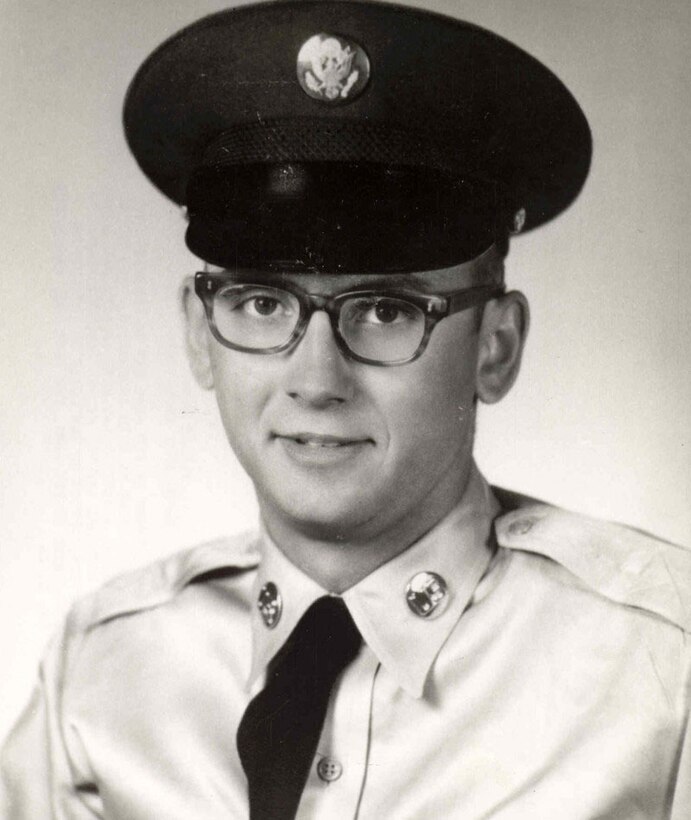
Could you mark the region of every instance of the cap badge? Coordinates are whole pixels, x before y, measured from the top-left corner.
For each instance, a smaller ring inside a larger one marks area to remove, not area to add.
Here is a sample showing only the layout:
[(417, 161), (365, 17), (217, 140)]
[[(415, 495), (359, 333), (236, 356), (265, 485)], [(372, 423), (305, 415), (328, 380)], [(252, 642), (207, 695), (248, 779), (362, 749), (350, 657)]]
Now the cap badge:
[(308, 96), (326, 103), (334, 104), (346, 102), (354, 99), (361, 93), (368, 81), (370, 72), (369, 60), (364, 50), (354, 42), (333, 34), (320, 33), (311, 37), (302, 46), (297, 57), (297, 77), (302, 88)]

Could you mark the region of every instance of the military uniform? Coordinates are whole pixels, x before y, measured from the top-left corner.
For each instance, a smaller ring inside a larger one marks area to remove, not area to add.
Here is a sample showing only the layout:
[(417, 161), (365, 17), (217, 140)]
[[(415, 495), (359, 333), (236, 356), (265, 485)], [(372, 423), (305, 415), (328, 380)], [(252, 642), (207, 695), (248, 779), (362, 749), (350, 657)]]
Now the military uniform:
[[(297, 816), (303, 818), (562, 818), (569, 820), (691, 817), (691, 595), (691, 553), (636, 532), (489, 489), (476, 472), (460, 506), (422, 540), (346, 592), (344, 597), (365, 645), (335, 688)], [(235, 746), (236, 728), (252, 692), (260, 687), (267, 664), (309, 604), (325, 591), (291, 564), (263, 533), (206, 544), (118, 579), (75, 606), (43, 664), (40, 684), (4, 755), (4, 818), (103, 818), (130, 820), (247, 817), (246, 783)], [(423, 617), (425, 593), (409, 606), (405, 595), (412, 578), (433, 575), (442, 580), (443, 592), (426, 596), (435, 612)], [(273, 606), (260, 593), (274, 583)], [(498, 498), (516, 509), (501, 513)]]

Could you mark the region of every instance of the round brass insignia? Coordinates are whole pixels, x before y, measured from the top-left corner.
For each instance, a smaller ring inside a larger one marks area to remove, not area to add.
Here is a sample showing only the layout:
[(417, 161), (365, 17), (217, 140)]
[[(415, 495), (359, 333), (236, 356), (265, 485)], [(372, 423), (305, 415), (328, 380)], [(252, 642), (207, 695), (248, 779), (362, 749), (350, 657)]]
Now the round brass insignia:
[(282, 611), (282, 597), (276, 585), (272, 582), (267, 582), (261, 589), (258, 597), (257, 606), (259, 610), (266, 627), (270, 629), (274, 628), (280, 619)]
[(448, 587), (443, 577), (433, 572), (420, 572), (411, 578), (406, 588), (406, 600), (411, 611), (419, 617), (424, 618), (436, 617), (442, 613), (448, 603)]
[(313, 98), (329, 104), (337, 104), (351, 101), (361, 94), (369, 80), (370, 72), (369, 59), (363, 48), (354, 42), (333, 34), (321, 33), (311, 37), (302, 46), (297, 57), (297, 75), (299, 83), (306, 94)]

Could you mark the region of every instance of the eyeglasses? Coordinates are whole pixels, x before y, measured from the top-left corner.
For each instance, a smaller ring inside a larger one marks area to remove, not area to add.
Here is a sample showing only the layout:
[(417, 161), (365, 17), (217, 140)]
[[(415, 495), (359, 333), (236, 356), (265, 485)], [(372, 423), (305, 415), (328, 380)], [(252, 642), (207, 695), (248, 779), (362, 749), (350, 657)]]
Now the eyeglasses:
[(425, 349), (434, 326), (445, 317), (485, 302), (501, 294), (503, 290), (495, 286), (472, 287), (439, 296), (404, 290), (356, 290), (329, 296), (306, 292), (294, 286), (278, 288), (265, 284), (242, 282), (225, 274), (202, 272), (195, 275), (195, 291), (203, 303), (212, 334), (222, 345), (238, 351), (257, 354), (271, 354), (284, 351), (296, 345), (304, 334), (313, 311), (322, 310), (328, 314), (337, 344), (345, 355), (359, 362), (381, 366), (401, 365), (417, 359)]

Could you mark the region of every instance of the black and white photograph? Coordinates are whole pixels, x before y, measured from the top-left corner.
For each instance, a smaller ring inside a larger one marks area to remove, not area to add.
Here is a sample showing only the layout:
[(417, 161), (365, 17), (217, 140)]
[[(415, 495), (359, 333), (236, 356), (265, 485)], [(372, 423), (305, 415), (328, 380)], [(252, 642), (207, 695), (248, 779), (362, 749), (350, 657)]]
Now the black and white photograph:
[(0, 804), (1, 820), (556, 820), (688, 820), (691, 816), (691, 105), (691, 5), (685, 0), (165, 0), (65, 0), (6, 0), (0, 6), (0, 144), (3, 155), (0, 398)]

